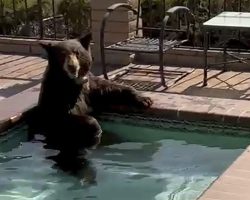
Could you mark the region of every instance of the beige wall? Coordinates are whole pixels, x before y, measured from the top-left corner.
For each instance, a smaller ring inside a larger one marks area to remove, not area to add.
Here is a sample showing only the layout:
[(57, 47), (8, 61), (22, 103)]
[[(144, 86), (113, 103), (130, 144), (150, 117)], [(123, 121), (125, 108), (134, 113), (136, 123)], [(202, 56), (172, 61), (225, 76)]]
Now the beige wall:
[(5, 53), (13, 53), (39, 55), (43, 54), (45, 53), (38, 43), (39, 41), (35, 39), (25, 39), (19, 38), (21, 39), (15, 38), (0, 37), (0, 52)]

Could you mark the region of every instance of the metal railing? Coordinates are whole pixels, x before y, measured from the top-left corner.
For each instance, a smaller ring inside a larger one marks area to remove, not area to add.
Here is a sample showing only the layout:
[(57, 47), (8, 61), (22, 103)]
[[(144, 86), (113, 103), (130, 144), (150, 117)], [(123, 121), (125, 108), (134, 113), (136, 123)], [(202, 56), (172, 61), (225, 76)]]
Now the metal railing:
[[(202, 24), (206, 21), (223, 11), (235, 11), (239, 12), (243, 11), (246, 12), (250, 12), (250, 0), (165, 0), (165, 5), (166, 9), (175, 6), (186, 6), (191, 10), (195, 17), (195, 27), (192, 31), (195, 33), (191, 34), (195, 37), (192, 38), (193, 46), (197, 48), (203, 46), (203, 35)], [(143, 24), (160, 25), (161, 23), (160, 18), (161, 20), (161, 11), (164, 7), (160, 4), (164, 1), (156, 0), (142, 0), (142, 10)], [(220, 46), (221, 39), (232, 38), (238, 38), (238, 32), (226, 31), (216, 31), (211, 34), (210, 42), (211, 46), (216, 47)], [(247, 38), (250, 38), (250, 32), (242, 32), (241, 35), (240, 40), (248, 43)], [(149, 13), (153, 13), (153, 16)], [(250, 40), (249, 42), (249, 48), (250, 46)]]
[[(91, 29), (91, 15), (90, 0), (0, 0), (0, 37), (7, 37), (38, 38), (62, 39), (75, 37), (87, 30)], [(194, 46), (199, 47), (203, 46), (202, 23), (219, 13), (223, 11), (250, 11), (250, 0), (165, 0), (167, 8), (178, 5), (184, 5), (191, 9), (195, 16), (196, 25), (195, 29)], [(211, 38), (212, 46), (216, 46), (217, 44), (224, 35), (230, 35), (238, 33), (214, 32)], [(161, 2), (158, 0), (143, 0), (144, 3), (149, 1), (148, 6), (153, 6), (152, 9), (145, 9), (147, 10), (159, 9), (150, 2)], [(250, 37), (250, 33), (245, 32), (241, 34), (241, 40), (245, 41)], [(154, 17), (143, 19), (143, 20), (148, 22), (154, 19)], [(151, 22), (156, 25), (160, 21), (155, 22)], [(160, 13), (156, 11), (155, 14)], [(157, 15), (155, 18), (159, 19)]]
[(0, 37), (15, 37), (28, 38), (51, 39), (62, 39), (75, 37), (82, 34), (85, 31), (91, 29), (91, 10), (90, 5), (88, 0), (0, 0)]

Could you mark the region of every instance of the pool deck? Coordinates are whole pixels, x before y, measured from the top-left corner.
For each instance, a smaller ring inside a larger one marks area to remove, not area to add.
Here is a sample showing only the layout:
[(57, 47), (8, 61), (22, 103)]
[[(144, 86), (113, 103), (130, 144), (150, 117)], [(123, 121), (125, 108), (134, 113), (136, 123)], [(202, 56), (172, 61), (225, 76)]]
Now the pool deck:
[[(198, 69), (175, 67), (166, 67), (166, 80), (170, 87), (168, 89), (164, 88), (160, 85), (160, 81), (156, 66), (132, 64), (119, 69), (113, 70), (108, 74), (112, 77), (117, 77), (116, 81), (126, 83), (132, 85), (143, 92), (143, 94), (152, 97), (154, 102), (153, 107), (144, 112), (148, 115), (173, 119), (195, 121), (211, 121), (215, 123), (245, 127), (250, 128), (250, 72), (234, 72), (230, 71), (222, 73), (218, 70), (213, 70), (209, 71), (209, 79), (207, 87), (201, 87), (203, 75), (202, 69)], [(33, 56), (0, 54), (0, 132), (10, 127), (14, 124), (22, 117), (22, 113), (33, 107), (37, 102), (43, 73), (47, 64), (46, 60), (42, 58)], [(250, 184), (250, 146), (245, 151), (215, 182), (201, 197), (200, 200), (250, 200), (250, 191), (248, 187)], [(95, 66), (93, 70), (97, 75), (100, 70), (100, 66)]]
[(200, 200), (249, 200), (250, 198), (250, 193), (249, 189), (250, 181), (250, 147), (248, 147), (232, 164), (210, 187), (205, 191), (199, 199)]
[(47, 64), (47, 60), (36, 56), (1, 54), (0, 55), (0, 133), (4, 130), (9, 127), (18, 120), (23, 112), (29, 109), (36, 104), (37, 100), (37, 96), (40, 89), (39, 84), (41, 81), (45, 68)]

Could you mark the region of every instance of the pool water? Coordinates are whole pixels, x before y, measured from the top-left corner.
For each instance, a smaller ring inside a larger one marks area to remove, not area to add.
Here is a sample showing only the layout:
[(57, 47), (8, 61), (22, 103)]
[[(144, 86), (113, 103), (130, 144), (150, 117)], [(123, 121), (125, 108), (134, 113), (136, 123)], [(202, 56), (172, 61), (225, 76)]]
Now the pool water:
[[(82, 166), (70, 171), (66, 171), (59, 167), (53, 159), (48, 159), (48, 157), (57, 155), (58, 151), (44, 148), (44, 144), (38, 141), (26, 142), (26, 127), (24, 126), (11, 130), (11, 133), (4, 137), (0, 138), (0, 200), (7, 200), (82, 200), (84, 199), (111, 200), (194, 200), (221, 174), (244, 150), (250, 141), (249, 138), (203, 134), (196, 131), (191, 132), (171, 129), (159, 129), (146, 126), (136, 126), (119, 122), (103, 122), (102, 125), (104, 131), (104, 135), (102, 143), (97, 149), (91, 152), (86, 156), (86, 160)], [(71, 165), (71, 161), (68, 161), (67, 165)]]

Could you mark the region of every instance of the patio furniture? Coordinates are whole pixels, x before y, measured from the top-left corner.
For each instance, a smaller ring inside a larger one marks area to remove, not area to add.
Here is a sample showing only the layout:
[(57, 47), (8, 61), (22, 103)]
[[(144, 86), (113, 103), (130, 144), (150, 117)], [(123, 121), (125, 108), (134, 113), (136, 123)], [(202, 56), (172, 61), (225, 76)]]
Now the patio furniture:
[[(248, 48), (244, 43), (234, 38), (225, 41), (223, 47), (223, 61), (221, 62), (216, 63), (208, 64), (207, 56), (207, 52), (209, 48), (209, 38), (210, 32), (214, 31), (215, 30), (226, 30), (226, 29), (230, 30), (243, 31), (250, 30), (250, 13), (248, 12), (227, 12), (225, 11), (207, 21), (203, 23), (204, 39), (204, 69), (203, 86), (207, 86), (207, 73), (209, 66), (222, 65), (223, 65), (223, 71), (226, 71), (226, 64), (233, 63), (246, 63), (247, 58), (240, 57), (228, 51), (229, 48), (233, 48), (239, 46), (239, 47)], [(227, 60), (228, 56), (232, 58), (232, 60)]]
[[(132, 53), (142, 53), (159, 54), (159, 69), (161, 80), (161, 84), (166, 87), (166, 82), (164, 76), (164, 53), (165, 53), (173, 48), (181, 45), (188, 41), (194, 31), (191, 31), (192, 25), (194, 23), (194, 19), (193, 15), (187, 7), (181, 6), (172, 7), (166, 11), (165, 4), (165, 0), (162, 0), (160, 8), (162, 13), (158, 13), (161, 19), (157, 25), (153, 26), (152, 24), (148, 23), (151, 26), (145, 26), (146, 22), (141, 23), (145, 25), (141, 27), (139, 22), (142, 11), (141, 4), (141, 0), (138, 0), (138, 10), (133, 9), (129, 4), (122, 3), (118, 3), (111, 6), (107, 8), (107, 12), (104, 16), (101, 27), (100, 38), (100, 42), (101, 58), (103, 70), (103, 74), (106, 79), (108, 79), (107, 71), (106, 68), (105, 51), (120, 51)], [(125, 8), (132, 11), (136, 14), (136, 32), (135, 36), (111, 45), (105, 46), (105, 30), (106, 24), (110, 15), (114, 11), (119, 8)], [(153, 1), (148, 1), (148, 8), (146, 13), (150, 22), (154, 18), (152, 11), (156, 11), (156, 6)], [(144, 35), (140, 33), (143, 31)]]

